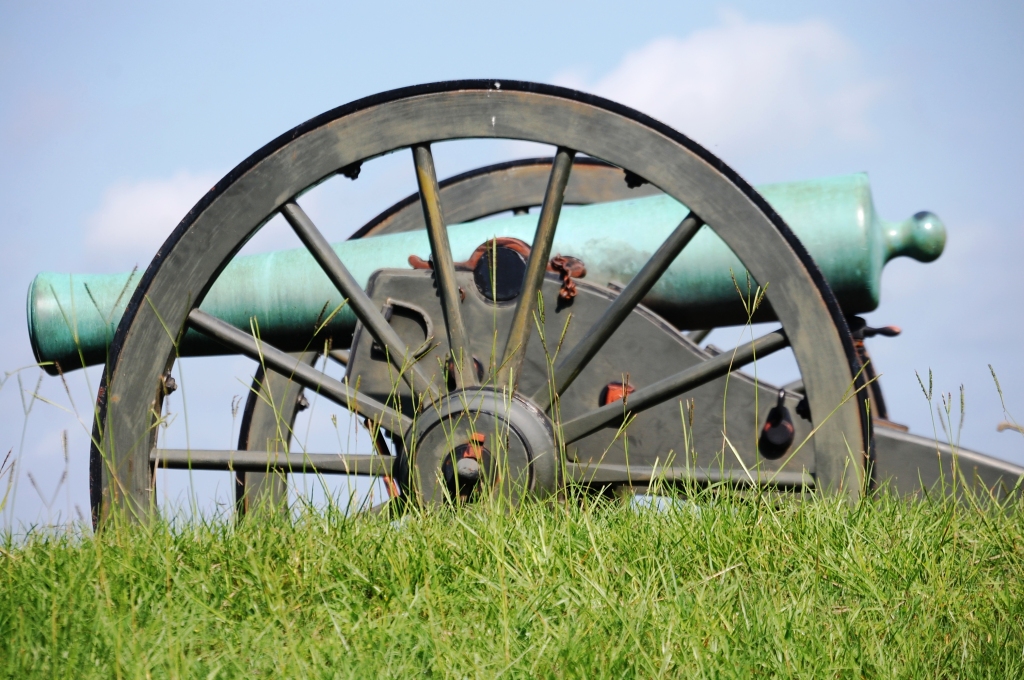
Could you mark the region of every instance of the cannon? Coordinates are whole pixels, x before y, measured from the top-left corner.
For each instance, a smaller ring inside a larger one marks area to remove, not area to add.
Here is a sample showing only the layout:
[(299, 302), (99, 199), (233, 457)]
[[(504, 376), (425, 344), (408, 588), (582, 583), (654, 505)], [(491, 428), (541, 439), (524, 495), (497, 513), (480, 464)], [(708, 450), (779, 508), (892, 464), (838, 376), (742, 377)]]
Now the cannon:
[[(866, 175), (854, 175), (758, 187), (758, 191), (780, 215), (808, 249), (847, 316), (872, 311), (879, 303), (882, 266), (899, 255), (930, 263), (942, 253), (946, 228), (934, 214), (923, 211), (900, 223), (887, 223), (876, 216)], [(308, 344), (307, 321), (325, 308), (338, 308), (343, 299), (306, 249), (240, 257), (229, 263), (202, 302), (201, 309), (243, 330), (256, 317), (263, 338), (281, 349), (297, 350)], [(129, 300), (123, 293), (136, 273), (92, 276), (42, 273), (31, 283), (28, 304), (30, 338), (36, 358), (51, 370), (104, 363), (110, 340)], [(551, 249), (584, 261), (587, 282), (604, 287), (631, 280), (689, 210), (671, 197), (661, 194), (601, 203), (563, 215)], [(732, 277), (745, 278), (744, 266), (715, 232), (705, 225), (641, 302), (681, 331), (742, 324), (749, 320)], [(334, 250), (363, 288), (376, 270), (407, 267), (410, 255), (423, 260), (431, 252), (426, 232), (415, 229), (399, 232), (392, 231), (333, 245)], [(478, 246), (494, 237), (531, 239), (537, 216), (515, 215), (483, 222), (469, 221), (447, 227), (454, 259), (469, 260)], [(358, 320), (350, 308), (343, 307), (320, 333), (339, 347), (348, 345)], [(179, 346), (180, 357), (228, 352), (229, 348), (193, 330), (186, 333)], [(769, 303), (752, 314), (753, 321), (775, 320)], [(542, 166), (540, 158), (529, 163)]]
[[(391, 91), (329, 111), (280, 136), (234, 169), (188, 213), (143, 273), (91, 278), (41, 274), (29, 290), (29, 334), (38, 359), (56, 370), (105, 362), (93, 438), (90, 484), (96, 522), (118, 508), (143, 521), (152, 511), (153, 466), (235, 470), (241, 511), (255, 503), (280, 503), (285, 471), (311, 471), (383, 476), (395, 498), (428, 504), (467, 501), (491, 494), (512, 500), (554, 494), (567, 480), (602, 489), (643, 487), (654, 481), (767, 485), (802, 492), (832, 492), (854, 500), (883, 481), (908, 494), (954, 474), (998, 492), (1013, 487), (1024, 470), (972, 452), (956, 451), (891, 425), (862, 340), (883, 330), (867, 328), (856, 315), (877, 307), (881, 267), (894, 256), (935, 259), (944, 248), (945, 228), (935, 215), (922, 212), (901, 223), (885, 223), (876, 216), (865, 175), (754, 188), (693, 140), (633, 110), (577, 91), (519, 82), (459, 81)], [(258, 361), (236, 451), (159, 450), (155, 426), (178, 356), (240, 352)], [(386, 210), (342, 244), (330, 245), (300, 206), (302, 193), (337, 173), (355, 180), (362, 164), (378, 156), (409, 148), (420, 191)], [(288, 433), (307, 388), (364, 418), (375, 444), (375, 454), (295, 452)], [(554, 158), (500, 164), (438, 183), (430, 145), (465, 138), (518, 139), (555, 146)], [(306, 249), (235, 258), (236, 253), (276, 213), (294, 229)], [(727, 352), (699, 345), (710, 327), (776, 320), (782, 327)], [(792, 384), (776, 387), (738, 370), (788, 346), (802, 375)], [(344, 381), (332, 379), (313, 366), (323, 353), (347, 365)]]

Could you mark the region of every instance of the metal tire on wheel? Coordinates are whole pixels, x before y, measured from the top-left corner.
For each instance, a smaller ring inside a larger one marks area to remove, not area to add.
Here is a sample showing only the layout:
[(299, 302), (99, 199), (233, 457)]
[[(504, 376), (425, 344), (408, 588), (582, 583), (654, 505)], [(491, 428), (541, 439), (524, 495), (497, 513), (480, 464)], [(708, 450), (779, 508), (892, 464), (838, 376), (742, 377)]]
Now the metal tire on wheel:
[[(402, 148), (412, 147), (424, 202), (449, 345), (459, 357), (465, 340), (433, 171), (429, 143), (466, 138), (509, 138), (550, 144), (559, 148), (544, 204), (523, 288), (529, 301), (539, 289), (562, 198), (574, 153), (585, 153), (634, 173), (690, 208), (726, 242), (757, 281), (772, 282), (766, 295), (796, 356), (812, 412), (818, 419), (814, 441), (814, 487), (856, 498), (861, 492), (870, 439), (857, 385), (860, 366), (841, 312), (816, 266), (784, 222), (751, 187), (715, 157), (678, 132), (628, 108), (575, 91), (523, 82), (459, 81), (401, 89), (354, 102), (314, 118), (268, 144), (219, 181), (174, 230), (145, 273), (116, 332), (99, 397), (92, 466), (94, 511), (100, 520), (117, 508), (142, 521), (153, 513), (152, 468), (156, 446), (156, 423), (164, 393), (164, 379), (176, 358), (175, 341), (188, 326), (250, 355), (266, 356), (276, 370), (295, 373), (305, 384), (377, 421), (384, 430), (400, 437), (412, 424), (408, 416), (357, 393), (353, 395), (272, 352), (244, 333), (199, 311), (199, 305), (224, 266), (269, 218), (281, 211), (337, 285), (356, 304), (358, 296), (341, 265), (332, 261), (320, 234), (293, 200), (341, 168)], [(529, 337), (530, 302), (517, 309), (508, 347), (517, 350)], [(387, 345), (399, 349), (383, 322), (364, 305), (358, 319)], [(463, 362), (456, 364), (460, 389), (473, 387), (474, 378)], [(597, 413), (574, 424), (578, 434), (607, 420)], [(351, 459), (351, 464), (390, 472), (390, 462)], [(406, 378), (416, 384), (415, 365)], [(664, 391), (648, 395), (651, 400), (664, 398)], [(607, 334), (595, 335), (598, 348)], [(780, 347), (778, 335), (766, 341)]]

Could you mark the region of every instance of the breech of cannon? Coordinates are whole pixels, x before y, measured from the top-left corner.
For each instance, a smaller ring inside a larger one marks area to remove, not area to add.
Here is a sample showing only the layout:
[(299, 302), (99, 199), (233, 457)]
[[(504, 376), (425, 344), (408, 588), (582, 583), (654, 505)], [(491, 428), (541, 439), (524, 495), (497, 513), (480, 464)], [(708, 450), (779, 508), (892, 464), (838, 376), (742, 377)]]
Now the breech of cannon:
[[(894, 257), (905, 256), (924, 262), (935, 260), (945, 247), (945, 227), (935, 215), (923, 211), (902, 222), (884, 222), (876, 215), (866, 174), (757, 187), (759, 192), (786, 221), (817, 264), (846, 314), (866, 313), (878, 307), (882, 267)], [(321, 348), (328, 338), (336, 347), (347, 346), (357, 320), (307, 250), (298, 249), (234, 258), (203, 298), (202, 309), (283, 349)], [(52, 372), (103, 363), (116, 327), (128, 304), (145, 304), (144, 290), (134, 291), (145, 276), (140, 273), (103, 275), (38, 274), (28, 293), (28, 328), (36, 358)], [(627, 283), (689, 211), (667, 195), (564, 209), (551, 253), (576, 257), (584, 262), (588, 282), (616, 287)], [(680, 329), (700, 329), (746, 323), (749, 317), (742, 299), (748, 295), (746, 270), (729, 248), (706, 225), (642, 302)], [(365, 285), (373, 271), (385, 268), (408, 268), (410, 255), (426, 258), (431, 251), (425, 231), (393, 234), (338, 243), (334, 248), (360, 284)], [(454, 260), (466, 260), (477, 247), (495, 237), (515, 237), (530, 242), (536, 227), (537, 214), (525, 214), (454, 225), (448, 228)], [(191, 330), (179, 340), (179, 355), (190, 356), (224, 353), (222, 346)], [(766, 303), (756, 313), (754, 321), (773, 320), (773, 312)], [(751, 286), (771, 286), (771, 281), (751, 281)]]

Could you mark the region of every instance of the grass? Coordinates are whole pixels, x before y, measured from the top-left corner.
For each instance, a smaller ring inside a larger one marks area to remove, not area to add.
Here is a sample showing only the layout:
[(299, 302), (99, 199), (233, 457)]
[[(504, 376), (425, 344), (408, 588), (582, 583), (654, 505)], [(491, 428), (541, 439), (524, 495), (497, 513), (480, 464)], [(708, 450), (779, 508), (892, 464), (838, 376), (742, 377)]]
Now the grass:
[(336, 510), (309, 511), (294, 517), (251, 517), (238, 525), (224, 519), (178, 526), (120, 527), (77, 537), (42, 531), (0, 552), (0, 668), (6, 677), (518, 677), (751, 677), (1024, 677), (1024, 504), (985, 507), (942, 500), (908, 503), (886, 496), (851, 507), (833, 498), (805, 501), (768, 495), (746, 497), (720, 489), (700, 492), (663, 510), (592, 498), (561, 504), (533, 502), (507, 513), (476, 505), (453, 511), (410, 511), (402, 517), (346, 517)]

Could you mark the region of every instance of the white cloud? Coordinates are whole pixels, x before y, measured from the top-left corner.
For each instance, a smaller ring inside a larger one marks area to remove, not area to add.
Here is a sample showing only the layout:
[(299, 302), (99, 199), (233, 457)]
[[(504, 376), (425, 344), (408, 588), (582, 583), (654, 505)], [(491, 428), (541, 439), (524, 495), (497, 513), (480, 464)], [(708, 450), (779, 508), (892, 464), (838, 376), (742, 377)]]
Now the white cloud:
[(825, 136), (845, 142), (860, 142), (872, 136), (866, 113), (883, 88), (880, 82), (864, 78), (858, 71), (858, 53), (855, 46), (826, 21), (808, 20), (792, 23), (751, 23), (734, 14), (725, 14), (720, 26), (690, 33), (686, 38), (661, 37), (630, 53), (608, 74), (591, 82), (577, 73), (565, 72), (555, 78), (557, 83), (591, 92), (628, 105), (665, 122), (729, 160), (808, 146)]
[(214, 184), (218, 177), (210, 173), (195, 175), (181, 170), (169, 179), (152, 179), (117, 183), (106, 190), (98, 210), (88, 218), (86, 244), (89, 253), (96, 259), (121, 266), (146, 265), (182, 218)]
[[(168, 178), (155, 178), (116, 182), (105, 190), (98, 209), (87, 218), (85, 246), (92, 267), (103, 270), (124, 271), (138, 265), (144, 270), (159, 248), (188, 212), (222, 176), (215, 173), (193, 173), (180, 171)], [(393, 196), (387, 193), (371, 173), (365, 171), (358, 191), (338, 194), (338, 188), (348, 187), (350, 180), (336, 177), (300, 198), (301, 205), (333, 242), (340, 240), (388, 206), (398, 197), (403, 198), (410, 192), (408, 187)], [(243, 248), (245, 254), (301, 247), (301, 243), (281, 216), (274, 216)], [(401, 158), (401, 172), (413, 179), (407, 158)]]

